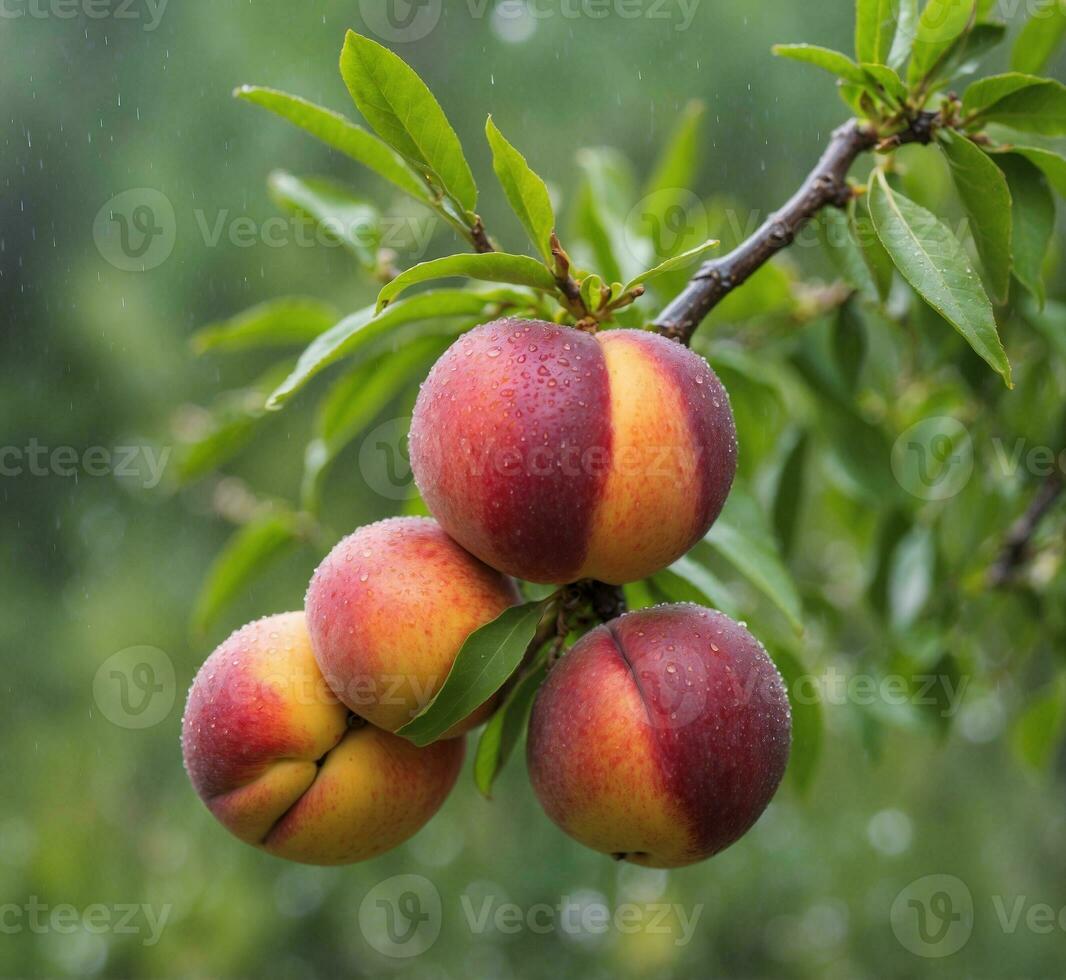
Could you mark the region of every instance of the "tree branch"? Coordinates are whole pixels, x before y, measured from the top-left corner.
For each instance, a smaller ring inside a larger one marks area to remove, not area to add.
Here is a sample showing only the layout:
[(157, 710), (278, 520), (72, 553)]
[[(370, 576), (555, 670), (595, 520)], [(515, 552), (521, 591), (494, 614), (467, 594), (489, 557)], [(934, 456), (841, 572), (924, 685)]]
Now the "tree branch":
[(937, 113), (921, 112), (903, 130), (883, 140), (868, 124), (854, 119), (835, 130), (826, 151), (800, 188), (782, 208), (771, 215), (752, 236), (727, 255), (707, 262), (696, 273), (685, 288), (658, 316), (652, 324), (660, 333), (687, 345), (702, 321), (727, 295), (746, 281), (776, 254), (791, 244), (802, 227), (826, 206), (845, 207), (852, 198), (853, 191), (847, 182), (847, 176), (856, 159), (863, 153), (875, 149), (892, 149), (907, 143), (929, 143), (940, 121)]
[(1060, 474), (1054, 472), (1042, 482), (1029, 506), (1021, 517), (1017, 520), (1008, 533), (998, 558), (989, 573), (989, 585), (994, 588), (1000, 588), (1009, 584), (1029, 555), (1031, 543), (1043, 519), (1066, 487)]

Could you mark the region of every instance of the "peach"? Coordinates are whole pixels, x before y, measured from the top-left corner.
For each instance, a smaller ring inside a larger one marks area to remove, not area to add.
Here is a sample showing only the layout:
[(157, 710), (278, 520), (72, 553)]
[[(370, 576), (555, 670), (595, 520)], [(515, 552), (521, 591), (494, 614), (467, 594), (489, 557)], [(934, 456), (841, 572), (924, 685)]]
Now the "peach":
[(473, 329), (449, 348), (433, 368), (417, 399), (410, 435), (411, 465), (423, 498), (443, 528), (467, 550), (507, 574), (539, 583), (564, 583), (588, 577), (619, 585), (652, 575), (683, 555), (705, 534), (721, 510), (735, 475), (737, 454), (734, 422), (726, 391), (706, 362), (694, 352), (657, 334), (638, 330), (609, 330), (593, 335), (547, 322), (501, 319)]
[(731, 845), (753, 825), (772, 797), (785, 771), (791, 742), (791, 712), (780, 675), (760, 644), (742, 627), (722, 614), (691, 605), (672, 605), (629, 613), (589, 632), (552, 669), (534, 702), (527, 745), (528, 768), (534, 789), (549, 817), (575, 839), (591, 848), (644, 866), (676, 867), (702, 860)]
[[(317, 568), (307, 592), (306, 607), (312, 644), (319, 665), (333, 690), (351, 710), (380, 728), (395, 732), (417, 715), (440, 689), (466, 637), (520, 600), (514, 582), (467, 553), (430, 518), (393, 518), (359, 529), (339, 543)], [(496, 699), (490, 699), (444, 735), (451, 738), (481, 723), (493, 710)]]
[(235, 632), (205, 662), (192, 684), (183, 721), (182, 747), (186, 768), (195, 789), (218, 820), (238, 838), (276, 856), (309, 864), (336, 865), (369, 859), (395, 847), (416, 833), (440, 807), (456, 781), (464, 753), (463, 740), (440, 742), (423, 749), (353, 718), (331, 693), (315, 662), (302, 612), (264, 618)]

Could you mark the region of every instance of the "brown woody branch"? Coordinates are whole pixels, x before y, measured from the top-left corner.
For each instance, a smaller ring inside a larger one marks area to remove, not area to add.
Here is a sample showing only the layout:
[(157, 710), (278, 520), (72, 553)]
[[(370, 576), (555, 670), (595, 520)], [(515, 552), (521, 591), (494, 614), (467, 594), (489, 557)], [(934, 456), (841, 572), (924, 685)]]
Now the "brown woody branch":
[(1042, 482), (1029, 506), (1021, 517), (1017, 520), (1008, 533), (997, 560), (989, 572), (989, 585), (995, 589), (1010, 584), (1030, 555), (1032, 541), (1043, 519), (1053, 506), (1066, 487), (1061, 474), (1053, 473)]
[(782, 208), (771, 215), (753, 235), (727, 255), (704, 263), (684, 289), (658, 316), (652, 324), (660, 333), (687, 345), (702, 321), (726, 296), (745, 282), (777, 253), (790, 245), (805, 224), (826, 206), (845, 207), (855, 194), (846, 180), (850, 169), (860, 155), (874, 149), (889, 150), (905, 144), (930, 142), (940, 122), (938, 113), (922, 112), (898, 133), (884, 139), (869, 125), (854, 119), (835, 130), (826, 151), (800, 188)]

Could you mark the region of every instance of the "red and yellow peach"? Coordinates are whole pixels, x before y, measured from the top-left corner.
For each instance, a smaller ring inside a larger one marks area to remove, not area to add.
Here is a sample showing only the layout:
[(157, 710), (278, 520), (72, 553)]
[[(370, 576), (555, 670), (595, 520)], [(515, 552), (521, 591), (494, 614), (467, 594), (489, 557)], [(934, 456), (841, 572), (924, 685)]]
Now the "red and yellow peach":
[[(514, 583), (462, 549), (433, 520), (422, 518), (393, 518), (360, 529), (339, 543), (319, 566), (307, 591), (306, 606), (309, 629), (317, 662), (333, 690), (352, 711), (383, 730), (395, 732), (417, 715), (439, 690), (467, 636), (520, 600)], [(460, 735), (487, 718), (496, 703), (491, 699), (446, 733), (445, 738)]]
[(421, 391), (414, 412), (410, 440), (412, 470), (424, 500), (445, 531), (470, 552), (500, 571), (534, 582), (562, 583), (590, 577), (617, 585), (658, 572), (689, 550), (707, 531), (722, 508), (735, 474), (737, 453), (734, 423), (726, 391), (704, 359), (681, 345), (648, 331), (610, 330), (593, 335), (545, 322), (502, 319), (477, 328), (460, 338), (435, 365)]
[(528, 767), (534, 790), (550, 818), (579, 843), (647, 867), (676, 867), (702, 860), (731, 845), (753, 825), (773, 796), (786, 768), (791, 742), (790, 708), (780, 675), (760, 644), (742, 627), (722, 614), (693, 606), (675, 604), (629, 613), (588, 633), (554, 667), (538, 693), (532, 713), (527, 748)]
[(192, 685), (183, 722), (182, 744), (185, 764), (194, 787), (216, 818), (237, 837), (276, 856), (304, 863), (334, 865), (369, 859), (399, 845), (418, 831), (440, 807), (456, 781), (465, 749), (462, 738), (421, 748), (355, 719), (330, 691), (315, 662), (302, 612), (264, 618), (237, 631), (206, 660)]

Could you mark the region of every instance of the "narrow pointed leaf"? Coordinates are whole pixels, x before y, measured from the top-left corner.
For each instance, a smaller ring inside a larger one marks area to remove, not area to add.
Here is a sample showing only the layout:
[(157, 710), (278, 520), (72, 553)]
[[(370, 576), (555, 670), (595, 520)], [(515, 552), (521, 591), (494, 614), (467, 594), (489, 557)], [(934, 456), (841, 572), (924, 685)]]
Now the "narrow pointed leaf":
[(863, 86), (867, 85), (867, 77), (857, 63), (841, 52), (809, 44), (793, 44), (789, 45), (775, 45), (772, 50), (775, 55), (813, 65), (856, 85)]
[(556, 290), (556, 282), (553, 274), (544, 264), (528, 256), (497, 252), (487, 253), (462, 253), (428, 261), (406, 270), (386, 285), (379, 293), (377, 307), (379, 312), (397, 296), (412, 285), (441, 278), (464, 277), (484, 281), (519, 285), (552, 291)]
[(919, 18), (907, 74), (908, 83), (913, 85), (941, 73), (949, 52), (974, 25), (976, 17), (976, 0), (928, 0)]
[(697, 99), (686, 104), (663, 148), (644, 187), (643, 193), (645, 197), (665, 191), (678, 191), (690, 188), (695, 181), (699, 162), (699, 146), (701, 127), (706, 111), (706, 105)]
[(706, 252), (720, 244), (718, 240), (712, 239), (685, 251), (678, 255), (667, 259), (655, 267), (644, 272), (632, 279), (624, 287), (628, 290), (639, 284), (643, 283), (676, 269), (683, 268), (691, 264)]
[(192, 618), (192, 626), (195, 633), (201, 635), (209, 629), (225, 606), (239, 594), (241, 590), (271, 563), (294, 546), (298, 539), (296, 516), (284, 510), (269, 512), (239, 529), (226, 545), (214, 562), (196, 602)]
[(546, 659), (530, 669), (516, 684), (503, 704), (492, 717), (479, 738), (474, 761), (474, 777), (477, 788), (487, 798), (491, 798), (493, 785), (498, 775), (508, 761), (527, 726), (537, 691), (548, 673), (549, 667)]
[(1039, 168), (1044, 174), (1059, 195), (1066, 197), (1066, 158), (1052, 151), (1041, 148), (1014, 145), (994, 150), (997, 154), (1003, 152), (1013, 153), (1024, 157)]
[(443, 190), (468, 212), (472, 212), (477, 202), (477, 191), (474, 179), (457, 137), (437, 100), (414, 70), (390, 50), (370, 39), (348, 31), (341, 57), (341, 74), (357, 107), (379, 136), (409, 162), (425, 167), (437, 177)]
[(550, 239), (555, 227), (555, 216), (546, 184), (529, 166), (526, 160), (518, 150), (506, 140), (490, 116), (486, 125), (486, 133), (493, 155), (494, 170), (512, 209), (518, 217), (532, 242), (546, 262), (552, 262)]
[(304, 297), (286, 297), (259, 304), (225, 321), (206, 326), (193, 335), (191, 342), (198, 354), (210, 351), (238, 351), (261, 348), (294, 346), (309, 343), (336, 322), (338, 314), (334, 307), (317, 299)]
[(1066, 136), (1066, 86), (1055, 80), (1034, 78), (1022, 75), (1006, 75), (983, 80), (974, 84), (967, 90), (964, 108), (968, 111), (977, 111), (980, 123), (994, 122), (1017, 130), (1051, 136)]
[(276, 171), (269, 176), (268, 185), (273, 197), (282, 205), (310, 218), (332, 239), (346, 246), (364, 267), (374, 269), (381, 236), (381, 217), (376, 207), (351, 192), (343, 184), (324, 178), (300, 178), (283, 171)]
[(949, 130), (943, 134), (942, 141), (957, 191), (965, 209), (992, 296), (1001, 303), (1005, 302), (1009, 291), (1012, 261), (1012, 201), (1006, 178), (992, 160), (969, 139)]
[(1025, 26), (1019, 34), (1012, 49), (1011, 68), (1015, 71), (1032, 74), (1043, 72), (1061, 44), (1066, 37), (1066, 5), (1057, 0), (1051, 6), (1034, 10)]
[(322, 483), (331, 464), (346, 446), (360, 434), (379, 412), (406, 388), (421, 379), (430, 365), (442, 352), (447, 340), (437, 337), (423, 337), (404, 345), (396, 352), (387, 352), (370, 360), (336, 381), (319, 407), (314, 426), (314, 436), (305, 449), (302, 499), (304, 508), (312, 512), (317, 511)]
[(1043, 267), (1053, 236), (1055, 224), (1055, 199), (1044, 175), (1034, 163), (1019, 154), (1005, 154), (997, 157), (997, 161), (1006, 177), (1013, 201), (1013, 272), (1019, 283), (1032, 294), (1041, 308), (1045, 305), (1046, 292), (1043, 280)]
[(377, 316), (375, 307), (366, 307), (346, 317), (313, 341), (301, 355), (295, 368), (270, 397), (267, 407), (273, 409), (280, 408), (313, 377), (330, 365), (352, 354), (364, 345), (401, 325), (418, 321), (480, 316), (493, 305), (493, 301), (471, 291), (459, 290), (438, 290), (424, 293), (397, 303)]
[(901, 273), (924, 300), (956, 329), (979, 355), (1012, 386), (1010, 366), (1000, 341), (992, 306), (965, 250), (949, 229), (927, 210), (892, 190), (888, 185), (883, 173), (877, 171), (873, 179), (870, 191), (870, 210), (879, 238)]
[(790, 573), (786, 567), (768, 521), (757, 501), (741, 486), (735, 485), (723, 511), (705, 538), (706, 542), (770, 599), (799, 633), (803, 629), (801, 600)]
[(856, 9), (856, 31), (855, 48), (857, 61), (885, 65), (890, 52), (898, 19), (898, 0), (857, 0)]
[(537, 626), (548, 600), (510, 607), (494, 620), (471, 634), (461, 648), (444, 683), (432, 700), (421, 713), (396, 733), (419, 745), (426, 745), (433, 742), (490, 698), (500, 689), (519, 666), (535, 634)]
[(253, 86), (243, 86), (234, 93), (236, 97), (260, 106), (287, 120), (333, 148), (353, 159), (423, 203), (432, 204), (432, 198), (424, 183), (394, 150), (377, 137), (338, 113), (316, 105), (302, 98), (269, 88)]

